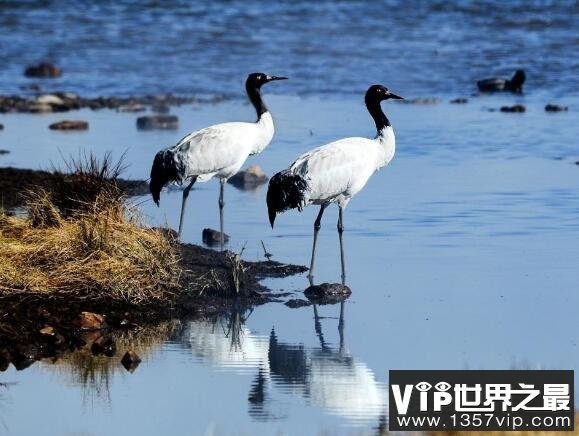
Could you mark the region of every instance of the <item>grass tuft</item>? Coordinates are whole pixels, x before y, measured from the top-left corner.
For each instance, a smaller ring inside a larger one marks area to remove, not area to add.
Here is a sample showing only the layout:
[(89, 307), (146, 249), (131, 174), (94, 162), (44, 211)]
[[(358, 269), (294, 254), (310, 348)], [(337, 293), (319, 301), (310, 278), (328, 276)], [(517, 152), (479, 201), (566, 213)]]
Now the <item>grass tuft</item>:
[(26, 194), (26, 216), (10, 216), (0, 211), (0, 296), (21, 293), (43, 296), (68, 297), (83, 301), (88, 300), (105, 303), (154, 304), (170, 302), (178, 285), (180, 270), (176, 251), (162, 232), (145, 226), (136, 212), (129, 206), (115, 182), (123, 167), (121, 163), (112, 163), (109, 155), (99, 162), (93, 155), (80, 159), (67, 162), (69, 174), (63, 173), (53, 193), (38, 189)]

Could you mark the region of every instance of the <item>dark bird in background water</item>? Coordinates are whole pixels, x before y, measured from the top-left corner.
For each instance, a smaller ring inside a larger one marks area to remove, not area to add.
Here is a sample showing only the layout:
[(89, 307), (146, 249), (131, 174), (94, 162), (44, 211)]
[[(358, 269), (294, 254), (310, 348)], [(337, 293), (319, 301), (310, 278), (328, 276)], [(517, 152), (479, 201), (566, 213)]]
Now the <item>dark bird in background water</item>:
[(160, 193), (163, 187), (171, 182), (183, 183), (188, 182), (187, 186), (183, 191), (183, 195), (178, 234), (181, 238), (186, 203), (190, 190), (196, 181), (205, 182), (215, 176), (219, 178), (220, 186), (219, 208), (220, 212), (221, 247), (223, 249), (223, 211), (224, 203), (223, 192), (226, 181), (239, 171), (248, 156), (260, 153), (272, 140), (274, 133), (273, 119), (261, 97), (261, 86), (269, 82), (286, 79), (286, 77), (271, 76), (261, 73), (252, 73), (246, 79), (246, 92), (257, 113), (257, 122), (232, 122), (214, 125), (188, 134), (174, 146), (159, 151), (155, 156), (151, 171), (150, 191), (156, 204), (159, 205)]
[(514, 74), (511, 80), (505, 79), (495, 78), (491, 78), (478, 81), (477, 82), (478, 89), (482, 92), (499, 92), (504, 91), (516, 93), (523, 93), (523, 85), (526, 79), (526, 75), (523, 70), (519, 69)]
[(363, 188), (372, 174), (389, 163), (395, 155), (395, 138), (393, 128), (380, 106), (381, 101), (389, 99), (403, 99), (381, 85), (373, 85), (366, 91), (365, 104), (376, 125), (377, 134), (375, 138), (351, 137), (332, 142), (301, 155), (289, 168), (274, 175), (270, 180), (267, 195), (267, 204), (270, 223), (273, 227), (277, 214), (290, 209), (297, 209), (301, 211), (303, 207), (313, 204), (320, 205), (320, 210), (314, 224), (314, 233), (309, 276), (311, 283), (313, 279), (315, 255), (318, 232), (321, 226), (321, 220), (324, 210), (332, 203), (336, 203), (339, 208), (338, 230), (340, 243), (342, 282), (345, 283), (345, 265), (342, 234), (344, 229), (343, 222), (343, 213), (352, 197)]

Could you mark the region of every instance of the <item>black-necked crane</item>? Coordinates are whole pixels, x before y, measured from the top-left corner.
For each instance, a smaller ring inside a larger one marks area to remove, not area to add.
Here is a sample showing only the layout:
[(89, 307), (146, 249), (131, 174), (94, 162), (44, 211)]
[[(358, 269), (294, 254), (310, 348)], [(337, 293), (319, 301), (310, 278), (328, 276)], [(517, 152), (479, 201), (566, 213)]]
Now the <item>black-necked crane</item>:
[(156, 204), (159, 205), (160, 193), (163, 187), (170, 182), (188, 183), (183, 193), (178, 234), (181, 238), (186, 203), (190, 191), (196, 181), (205, 182), (216, 176), (220, 182), (219, 208), (220, 212), (221, 247), (223, 249), (223, 226), (224, 186), (227, 180), (239, 171), (248, 156), (260, 153), (272, 140), (274, 133), (273, 119), (261, 97), (261, 86), (269, 82), (286, 79), (261, 73), (253, 73), (248, 75), (245, 86), (247, 94), (257, 113), (257, 122), (231, 122), (214, 125), (188, 134), (174, 146), (159, 151), (155, 156), (151, 171), (150, 191)]
[(309, 276), (311, 282), (313, 278), (317, 239), (324, 210), (333, 202), (339, 206), (338, 230), (340, 246), (342, 282), (345, 283), (345, 265), (342, 233), (344, 229), (343, 213), (352, 197), (363, 188), (372, 174), (389, 163), (395, 155), (395, 137), (393, 129), (388, 119), (382, 110), (380, 104), (385, 99), (403, 99), (381, 85), (372, 85), (365, 94), (365, 104), (376, 125), (377, 134), (374, 139), (359, 137), (349, 137), (327, 144), (301, 155), (289, 168), (274, 175), (270, 180), (267, 195), (267, 203), (269, 218), (272, 228), (277, 214), (295, 208), (301, 211), (304, 207), (312, 204), (321, 206), (314, 224), (314, 233)]

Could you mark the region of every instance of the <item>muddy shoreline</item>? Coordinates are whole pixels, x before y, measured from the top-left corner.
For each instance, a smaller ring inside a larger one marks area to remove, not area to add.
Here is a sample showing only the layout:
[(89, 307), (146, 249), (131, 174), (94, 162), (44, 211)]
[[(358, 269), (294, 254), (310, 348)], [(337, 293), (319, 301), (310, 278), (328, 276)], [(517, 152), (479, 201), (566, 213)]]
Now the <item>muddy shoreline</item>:
[[(296, 265), (287, 265), (272, 261), (255, 262), (239, 261), (243, 269), (242, 289), (236, 294), (230, 286), (231, 263), (237, 254), (227, 251), (221, 252), (190, 244), (179, 244), (180, 262), (183, 272), (180, 278), (181, 289), (174, 301), (168, 301), (166, 305), (134, 305), (117, 303), (108, 305), (102, 301), (79, 300), (71, 299), (69, 294), (52, 294), (46, 295), (19, 293), (0, 296), (0, 371), (6, 370), (11, 362), (19, 371), (42, 359), (55, 359), (77, 350), (86, 350), (95, 355), (103, 354), (112, 357), (117, 355), (114, 336), (124, 331), (135, 331), (177, 318), (197, 319), (210, 317), (229, 311), (241, 311), (270, 302), (278, 301), (282, 295), (274, 293), (261, 284), (260, 280), (270, 277), (284, 277), (305, 272), (307, 268)], [(101, 323), (83, 320), (88, 312), (90, 317), (105, 320)]]

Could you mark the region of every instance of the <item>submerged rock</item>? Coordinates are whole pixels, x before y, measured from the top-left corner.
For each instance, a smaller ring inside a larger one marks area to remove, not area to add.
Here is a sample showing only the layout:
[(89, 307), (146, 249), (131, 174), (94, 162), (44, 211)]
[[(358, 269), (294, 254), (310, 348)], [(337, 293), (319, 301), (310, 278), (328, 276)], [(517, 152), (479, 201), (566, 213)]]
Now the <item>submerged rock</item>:
[(8, 150), (0, 149), (0, 155), (4, 155), (10, 153), (10, 151)]
[(309, 287), (304, 291), (304, 295), (311, 301), (317, 304), (333, 304), (345, 300), (351, 295), (351, 291), (348, 286), (337, 283), (323, 283), (319, 285), (313, 285)]
[(91, 312), (81, 312), (76, 319), (75, 324), (82, 330), (98, 330), (102, 329), (106, 327), (106, 318), (104, 315), (98, 314)]
[(4, 129), (4, 125), (2, 124), (0, 124), (0, 130), (3, 130)]
[(80, 120), (62, 120), (64, 121), (57, 122), (49, 125), (49, 129), (54, 130), (88, 130), (90, 124), (86, 121)]
[(26, 68), (24, 73), (26, 77), (51, 78), (61, 77), (63, 71), (57, 66), (51, 63), (45, 62), (41, 63), (36, 65), (31, 65)]
[[(209, 246), (214, 246), (220, 244), (221, 232), (210, 228), (205, 228), (202, 232), (202, 239), (205, 244)], [(224, 233), (223, 233), (223, 237), (224, 243), (228, 243), (230, 236)]]
[(518, 104), (517, 105), (509, 106), (502, 106), (500, 109), (501, 112), (512, 113), (522, 113), (526, 111), (526, 107), (524, 105)]
[(243, 190), (254, 189), (259, 186), (267, 182), (268, 178), (262, 169), (257, 165), (253, 165), (244, 170), (240, 171), (229, 179), (228, 182), (237, 188)]
[(456, 98), (450, 101), (450, 103), (455, 104), (464, 104), (468, 103), (468, 99), (466, 98), (458, 97), (460, 98)]
[(171, 115), (153, 115), (151, 116), (142, 116), (137, 119), (137, 128), (140, 130), (169, 129), (178, 129), (179, 125), (179, 121), (177, 116)]
[(545, 107), (545, 111), (550, 112), (561, 112), (568, 111), (568, 107), (566, 106), (559, 105), (555, 104), (547, 104)]
[(138, 366), (141, 362), (141, 358), (132, 350), (130, 350), (126, 352), (121, 360), (121, 364), (123, 365), (125, 369), (131, 373), (133, 373)]

